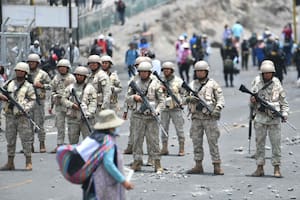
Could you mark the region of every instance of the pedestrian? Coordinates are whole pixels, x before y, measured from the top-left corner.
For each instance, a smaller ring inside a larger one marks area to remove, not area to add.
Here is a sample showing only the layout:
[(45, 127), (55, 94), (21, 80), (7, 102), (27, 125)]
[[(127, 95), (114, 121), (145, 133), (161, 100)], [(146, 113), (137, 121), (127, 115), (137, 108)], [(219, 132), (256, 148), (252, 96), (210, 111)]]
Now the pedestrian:
[(97, 45), (98, 43), (98, 45), (101, 49), (101, 55), (103, 55), (107, 54), (107, 44), (105, 38), (106, 37), (102, 34), (100, 34), (98, 38)]
[(255, 142), (256, 140), (256, 161), (257, 167), (256, 171), (251, 176), (264, 176), (265, 153), (266, 138), (268, 134), (270, 140), (272, 151), (272, 156), (271, 161), (274, 168), (274, 177), (281, 177), (280, 169), (281, 161), (281, 125), (279, 121), (286, 122), (287, 120), (289, 109), (288, 103), (286, 99), (286, 94), (279, 80), (275, 76), (274, 78), (275, 68), (273, 62), (269, 60), (264, 60), (260, 68), (261, 74), (256, 77), (252, 82), (252, 92), (256, 94), (266, 102), (271, 105), (283, 115), (282, 119), (274, 114), (273, 112), (264, 106), (252, 95), (250, 99), (251, 105), (254, 109), (255, 112), (254, 125), (256, 137)]
[(35, 53), (33, 54), (38, 54), (40, 57), (41, 58), (43, 54), (42, 53), (39, 41), (37, 40), (36, 40), (32, 43), (34, 44), (30, 46), (29, 50), (29, 54)]
[(204, 52), (203, 56), (204, 54), (203, 60), (206, 60), (204, 61), (209, 62), (208, 59), (209, 61), (209, 56), (211, 53), (211, 49), (210, 44), (208, 40), (208, 36), (205, 34), (203, 34), (202, 37), (202, 45), (201, 45), (203, 49), (203, 54)]
[(296, 66), (298, 74), (297, 72), (297, 79), (299, 79), (300, 81), (300, 44), (298, 44), (295, 51), (293, 55), (293, 60)]
[[(0, 87), (2, 87), (7, 80), (7, 75), (6, 75), (4, 66), (0, 63)], [(2, 128), (2, 101), (0, 101), (0, 131), (1, 133), (3, 129)]]
[(107, 47), (107, 51), (106, 49), (107, 55), (110, 55), (108, 56), (113, 57), (113, 49), (115, 46), (115, 41), (113, 37), (112, 38), (112, 33), (108, 33), (108, 35), (106, 39)]
[(232, 38), (232, 32), (228, 25), (229, 24), (225, 24), (224, 26), (224, 30), (222, 36), (223, 45), (227, 44), (226, 43), (227, 38)]
[[(224, 173), (221, 167), (221, 161), (218, 144), (218, 140), (220, 136), (220, 133), (217, 122), (221, 116), (221, 112), (225, 104), (222, 90), (218, 83), (214, 80), (208, 77), (209, 72), (210, 68), (207, 62), (203, 61), (198, 61), (195, 65), (194, 69), (196, 74), (197, 79), (192, 81), (190, 84), (191, 89), (197, 92), (198, 96), (198, 98), (190, 94), (186, 97), (186, 102), (190, 111), (192, 120), (191, 124), (190, 135), (193, 143), (194, 153), (194, 158), (196, 165), (191, 169), (186, 172), (189, 174), (204, 174), (202, 163), (204, 156), (203, 141), (203, 137), (206, 133), (209, 148), (214, 169), (214, 175), (223, 175)], [(211, 114), (206, 107), (199, 103), (199, 98), (200, 96), (210, 108), (212, 108)]]
[(257, 59), (255, 54), (255, 50), (257, 43), (257, 35), (254, 31), (249, 39), (249, 45), (251, 49), (252, 63), (253, 67), (255, 67), (257, 63)]
[(117, 71), (113, 71), (112, 73), (111, 68), (112, 68), (114, 64), (112, 59), (110, 56), (106, 55), (101, 57), (101, 61), (102, 65), (101, 66), (103, 71), (106, 72), (109, 77), (111, 84), (111, 91), (112, 93), (110, 99), (110, 109), (114, 110), (117, 114), (119, 110), (120, 111), (118, 96), (122, 91), (122, 87), (121, 82), (118, 75)]
[[(89, 71), (86, 67), (80, 66), (75, 69), (73, 73), (77, 82), (69, 85), (65, 90), (62, 100), (62, 104), (66, 109), (66, 114), (68, 126), (68, 132), (69, 140), (70, 144), (77, 144), (79, 141), (80, 133), (84, 139), (91, 134), (89, 128), (90, 124), (94, 124), (94, 116), (96, 111), (97, 105), (97, 95), (96, 90), (90, 83), (86, 83), (86, 79), (89, 74)], [(74, 94), (72, 94), (72, 89), (79, 100), (80, 104), (76, 102)], [(80, 109), (82, 109), (84, 115), (83, 117)], [(84, 120), (84, 116), (88, 120), (88, 122)]]
[(97, 108), (96, 112), (99, 112), (100, 110), (109, 109), (110, 105), (110, 100), (112, 92), (111, 89), (111, 85), (109, 77), (101, 68), (101, 63), (102, 65), (101, 58), (97, 55), (92, 55), (88, 57), (88, 66), (91, 71), (90, 75), (87, 78), (87, 82), (92, 84), (96, 90), (97, 92)]
[(50, 55), (56, 54), (55, 55), (57, 56), (58, 60), (58, 61), (63, 58), (64, 58), (65, 53), (66, 53), (64, 48), (60, 46), (60, 43), (58, 42), (56, 42), (54, 46), (50, 48), (49, 53), (50, 51)]
[(257, 44), (255, 48), (255, 53), (258, 63), (258, 67), (259, 69), (261, 65), (263, 60), (265, 59), (265, 44), (262, 36), (258, 36), (257, 40), (258, 40)]
[(148, 62), (141, 62), (138, 67), (138, 76), (135, 82), (138, 87), (144, 92), (145, 98), (147, 98), (155, 110), (156, 113), (152, 113), (144, 104), (142, 98), (133, 88), (129, 87), (127, 94), (126, 101), (128, 106), (132, 108), (132, 118), (134, 122), (135, 126), (134, 134), (133, 151), (133, 157), (134, 161), (130, 168), (136, 171), (140, 171), (143, 163), (143, 145), (144, 137), (146, 137), (147, 146), (149, 156), (154, 160), (154, 164), (155, 172), (159, 173), (163, 172), (163, 167), (162, 169), (160, 159), (159, 136), (159, 127), (158, 123), (153, 115), (158, 115), (163, 104), (163, 99), (162, 90), (158, 81), (152, 74), (151, 76), (152, 65)]
[(236, 21), (236, 22), (232, 27), (233, 44), (237, 49), (239, 47), (239, 43), (242, 37), (244, 30), (242, 29), (244, 29), (241, 23), (239, 22), (241, 21)]
[(242, 69), (247, 70), (248, 70), (248, 62), (250, 50), (250, 48), (248, 40), (246, 37), (244, 37), (241, 45), (242, 62)]
[(154, 51), (148, 50), (146, 54), (146, 56), (150, 58), (151, 59), (151, 63), (153, 67), (152, 70), (153, 73), (155, 71), (159, 76), (162, 70), (161, 67), (161, 61), (157, 59)]
[(64, 144), (65, 137), (65, 133), (66, 125), (65, 127), (66, 119), (66, 111), (67, 111), (66, 107), (62, 105), (62, 98), (64, 94), (65, 90), (65, 88), (71, 84), (74, 84), (76, 81), (75, 77), (70, 73), (71, 69), (71, 65), (68, 59), (61, 59), (57, 64), (57, 69), (58, 73), (56, 74), (51, 82), (51, 104), (50, 113), (52, 113), (52, 110), (55, 105), (55, 125), (57, 129), (57, 146), (50, 152), (52, 153), (56, 153), (58, 147)]
[[(184, 148), (185, 138), (183, 127), (184, 123), (183, 112), (181, 108), (182, 106), (182, 99), (184, 92), (181, 86), (183, 82), (182, 79), (175, 75), (175, 64), (167, 61), (163, 63), (162, 68), (163, 74), (162, 79), (171, 90), (172, 94), (169, 94), (164, 85), (161, 85), (165, 99), (165, 105), (161, 113), (161, 120), (164, 128), (169, 134), (169, 128), (171, 119), (175, 127), (176, 132), (178, 139), (179, 147), (178, 156), (185, 156)], [(168, 144), (168, 136), (162, 134), (161, 137), (162, 144), (161, 155), (169, 155)], [(179, 100), (180, 104), (178, 105), (172, 96), (173, 95)]]
[[(193, 64), (193, 60), (190, 48), (189, 47), (189, 43), (186, 42), (182, 44), (182, 46), (183, 50), (181, 51), (179, 65), (179, 73), (182, 80), (189, 82), (189, 72), (191, 64)], [(185, 74), (185, 79), (184, 76), (184, 72)]]
[(115, 2), (116, 6), (117, 14), (118, 12), (119, 20), (121, 21), (121, 25), (124, 25), (125, 23), (125, 14), (126, 6), (124, 1), (120, 0), (119, 0)]
[(34, 90), (36, 97), (36, 102), (30, 114), (32, 118), (37, 124), (40, 128), (41, 129), (36, 129), (32, 125), (32, 140), (33, 138), (32, 145), (32, 152), (34, 152), (34, 137), (36, 131), (38, 133), (38, 137), (40, 144), (40, 153), (45, 153), (46, 151), (45, 141), (46, 139), (46, 133), (44, 128), (45, 116), (46, 91), (47, 91), (51, 90), (51, 86), (50, 84), (51, 80), (48, 74), (44, 71), (39, 68), (40, 60), (40, 58), (38, 54), (29, 54), (27, 60), (30, 70), (27, 80), (32, 84), (33, 84)]
[(113, 110), (102, 110), (97, 115), (93, 133), (84, 140), (78, 145), (66, 145), (59, 148), (56, 158), (63, 176), (72, 183), (82, 184), (83, 194), (83, 200), (99, 199), (112, 200), (125, 200), (125, 193), (124, 189), (128, 190), (133, 189), (133, 185), (124, 175), (122, 157), (118, 150), (118, 147), (116, 142), (116, 138), (119, 134), (118, 129), (123, 123), (124, 121), (118, 117)]
[(139, 54), (135, 47), (135, 44), (132, 42), (130, 42), (129, 45), (129, 49), (126, 51), (125, 56), (125, 62), (127, 66), (128, 74), (129, 78), (130, 78), (135, 75), (135, 72), (136, 70), (134, 65), (136, 60), (139, 56)]
[(102, 49), (101, 48), (98, 44), (98, 40), (96, 39), (94, 39), (94, 42), (92, 46), (91, 45), (90, 55), (96, 55), (101, 56)]
[[(26, 160), (25, 170), (32, 170), (31, 148), (33, 139), (32, 138), (31, 124), (27, 117), (13, 104), (8, 99), (4, 94), (0, 94), (0, 100), (5, 102), (4, 105), (4, 110), (6, 118), (6, 129), (5, 133), (7, 144), (7, 153), (8, 159), (6, 164), (0, 168), (0, 170), (15, 170), (14, 159), (15, 155), (17, 135), (19, 135)], [(9, 94), (13, 94), (12, 97), (26, 112), (31, 112), (34, 106), (36, 100), (36, 96), (32, 85), (26, 79), (26, 75), (29, 74), (29, 67), (27, 63), (23, 62), (16, 63), (14, 70), (17, 77), (9, 81), (4, 85), (4, 89), (8, 91)]]
[(238, 57), (239, 57), (237, 48), (232, 44), (232, 42), (231, 38), (228, 38), (225, 46), (222, 46), (221, 51), (221, 56), (223, 60), (223, 70), (225, 82), (225, 86), (228, 87), (229, 87), (228, 78), (229, 75), (230, 83), (230, 87), (234, 87), (233, 80), (234, 82), (234, 74), (238, 72), (234, 67), (234, 60), (237, 60), (238, 62)]
[[(63, 56), (70, 61), (73, 66), (77, 66), (79, 65), (80, 53), (79, 48), (75, 45), (75, 41), (73, 41), (67, 49), (66, 54)], [(70, 54), (70, 49), (72, 49), (72, 51)]]

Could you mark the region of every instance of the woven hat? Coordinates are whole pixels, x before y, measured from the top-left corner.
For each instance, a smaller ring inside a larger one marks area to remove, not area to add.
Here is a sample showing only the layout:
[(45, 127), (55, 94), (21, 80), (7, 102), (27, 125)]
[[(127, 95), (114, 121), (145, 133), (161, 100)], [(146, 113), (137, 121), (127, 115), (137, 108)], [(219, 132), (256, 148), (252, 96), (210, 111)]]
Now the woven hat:
[(124, 120), (120, 118), (116, 115), (115, 111), (108, 109), (106, 110), (104, 110), (100, 111), (96, 118), (96, 122), (94, 126), (94, 129), (97, 130), (102, 130), (106, 129), (115, 128), (120, 126), (123, 124)]

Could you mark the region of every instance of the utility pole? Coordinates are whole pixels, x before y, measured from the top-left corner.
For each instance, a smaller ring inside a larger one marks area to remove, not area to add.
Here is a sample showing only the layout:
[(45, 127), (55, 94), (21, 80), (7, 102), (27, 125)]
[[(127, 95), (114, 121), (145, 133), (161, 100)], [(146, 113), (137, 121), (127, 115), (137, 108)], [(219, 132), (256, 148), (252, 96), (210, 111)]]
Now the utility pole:
[(298, 43), (297, 38), (297, 24), (296, 20), (297, 14), (296, 8), (297, 4), (296, 5), (296, 0), (293, 0), (293, 19), (294, 33), (294, 37), (295, 43)]
[(71, 64), (73, 64), (73, 56), (74, 58), (73, 54), (72, 39), (72, 12), (71, 1), (73, 0), (69, 0), (69, 57), (70, 57), (69, 59)]
[(2, 30), (1, 31), (2, 28), (3, 19), (2, 16), (2, 0), (0, 0), (0, 33)]

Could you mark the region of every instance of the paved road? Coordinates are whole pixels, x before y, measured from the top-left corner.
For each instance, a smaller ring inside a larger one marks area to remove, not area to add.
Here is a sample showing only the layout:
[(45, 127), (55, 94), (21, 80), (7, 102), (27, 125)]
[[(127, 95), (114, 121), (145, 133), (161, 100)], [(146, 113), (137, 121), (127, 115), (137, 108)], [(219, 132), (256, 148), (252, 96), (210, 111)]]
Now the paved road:
[[(127, 199), (132, 200), (168, 199), (177, 200), (202, 199), (215, 199), (219, 200), (230, 199), (265, 199), (271, 200), (278, 199), (300, 199), (299, 168), (300, 157), (298, 153), (300, 149), (300, 143), (291, 145), (289, 141), (295, 137), (299, 137), (299, 130), (297, 133), (286, 125), (282, 125), (282, 173), (284, 178), (272, 178), (273, 168), (268, 158), (266, 163), (265, 170), (266, 177), (260, 178), (248, 177), (256, 169), (255, 160), (249, 158), (247, 136), (248, 104), (248, 96), (238, 91), (238, 86), (243, 82), (247, 87), (258, 71), (252, 67), (248, 72), (243, 71), (236, 77), (235, 88), (227, 88), (223, 87), (226, 103), (222, 116), (220, 126), (221, 131), (220, 148), (223, 168), (225, 172), (224, 176), (212, 176), (213, 168), (205, 140), (204, 175), (188, 175), (184, 173), (194, 165), (191, 140), (188, 136), (189, 132), (190, 122), (186, 117), (185, 123), (186, 145), (186, 156), (182, 157), (176, 156), (178, 149), (177, 139), (173, 126), (170, 132), (170, 149), (171, 155), (162, 157), (162, 166), (167, 170), (162, 174), (155, 174), (152, 167), (143, 167), (143, 171), (134, 174), (132, 180), (135, 185), (135, 189), (127, 193)], [(67, 182), (60, 174), (55, 159), (55, 155), (48, 153), (44, 154), (37, 153), (33, 155), (33, 172), (22, 172), (26, 162), (22, 154), (16, 154), (15, 165), (18, 170), (13, 172), (0, 172), (0, 200), (28, 199), (35, 200), (81, 200), (81, 190), (79, 185), (73, 185)], [(291, 112), (289, 119), (291, 123), (300, 128), (299, 117), (300, 89), (295, 87), (296, 72), (292, 67), (284, 81), (284, 86), (287, 91)], [(216, 49), (210, 59), (211, 69), (210, 76), (224, 85), (221, 67), (221, 60)], [(46, 123), (47, 135), (47, 150), (50, 151), (55, 146), (56, 136), (56, 130), (54, 126), (53, 118), (49, 118)], [(124, 149), (127, 143), (128, 129), (128, 121), (121, 129), (121, 135), (118, 140), (120, 149)], [(4, 164), (6, 160), (6, 150), (4, 134), (0, 133), (0, 165)], [(123, 84), (125, 85), (128, 79), (123, 67), (118, 67)], [(132, 155), (123, 155), (126, 165), (132, 161)], [(266, 155), (270, 159), (271, 152), (269, 142), (266, 146)], [(226, 124), (231, 132), (226, 132), (221, 124)], [(251, 147), (253, 153), (255, 145), (253, 137)], [(17, 151), (21, 150), (18, 142)], [(38, 148), (37, 141), (34, 146)], [(147, 161), (147, 155), (143, 159)]]

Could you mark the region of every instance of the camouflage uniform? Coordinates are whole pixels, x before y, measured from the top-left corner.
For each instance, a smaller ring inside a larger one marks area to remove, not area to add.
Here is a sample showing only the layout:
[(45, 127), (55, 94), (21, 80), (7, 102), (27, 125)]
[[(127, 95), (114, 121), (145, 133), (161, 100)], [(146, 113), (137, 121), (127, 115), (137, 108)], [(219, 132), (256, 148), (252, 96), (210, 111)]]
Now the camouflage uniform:
[[(132, 121), (134, 121), (134, 131), (133, 156), (134, 160), (133, 167), (134, 170), (139, 170), (142, 163), (143, 150), (143, 146), (144, 136), (146, 139), (148, 149), (148, 153), (155, 161), (155, 168), (161, 170), (160, 163), (159, 135), (159, 127), (155, 119), (141, 103), (134, 100), (135, 91), (129, 87), (126, 101), (128, 105), (132, 110)], [(162, 90), (158, 81), (153, 75), (150, 75), (149, 79), (145, 81), (141, 80), (141, 78), (136, 78), (136, 84), (142, 91), (146, 92), (146, 96), (151, 104), (156, 108), (156, 112), (160, 112), (160, 110), (163, 105), (163, 97)]]
[[(204, 157), (203, 143), (203, 139), (204, 133), (206, 134), (208, 143), (213, 165), (214, 165), (215, 169), (215, 174), (219, 174), (219, 170), (216, 170), (220, 165), (221, 161), (219, 152), (218, 141), (220, 134), (217, 122), (218, 119), (210, 114), (207, 109), (196, 105), (199, 105), (199, 101), (187, 101), (189, 110), (190, 110), (192, 122), (190, 132), (190, 136), (193, 142), (194, 154), (194, 160), (201, 163)], [(219, 85), (214, 79), (207, 78), (201, 82), (197, 79), (191, 82), (190, 86), (192, 90), (197, 91), (199, 96), (203, 98), (206, 102), (213, 110), (217, 110), (221, 111), (224, 106), (224, 99), (221, 87)]]
[[(31, 113), (32, 118), (37, 124), (40, 128), (40, 130), (38, 130), (38, 137), (40, 142), (44, 142), (46, 137), (46, 134), (44, 129), (45, 113), (45, 108), (46, 90), (50, 90), (51, 89), (51, 85), (50, 84), (51, 80), (47, 73), (46, 72), (42, 70), (37, 68), (37, 69), (33, 71), (31, 69), (29, 76), (33, 83), (33, 84), (39, 82), (43, 84), (43, 88), (34, 88), (37, 98), (36, 104), (35, 104)], [(35, 133), (34, 126), (32, 131), (33, 135), (33, 143), (34, 141), (34, 131)]]
[[(15, 155), (17, 134), (19, 134), (23, 150), (26, 157), (31, 157), (31, 149), (33, 138), (32, 140), (33, 135), (32, 134), (30, 121), (26, 118), (22, 112), (18, 110), (16, 106), (11, 106), (9, 102), (4, 102), (4, 109), (6, 120), (6, 130), (7, 150), (8, 156), (14, 157)], [(36, 98), (32, 84), (25, 80), (24, 84), (20, 84), (15, 80), (11, 80), (8, 84), (4, 86), (13, 98), (22, 106), (25, 111), (29, 113), (33, 109), (35, 102)]]
[[(254, 126), (256, 134), (256, 146), (257, 150), (256, 153), (257, 165), (265, 165), (265, 146), (267, 134), (269, 135), (270, 140), (272, 147), (272, 166), (279, 166), (281, 163), (281, 147), (280, 149), (281, 141), (281, 129), (280, 118), (273, 115), (269, 110), (265, 109), (259, 105), (255, 105), (255, 111)], [(286, 100), (286, 94), (278, 78), (274, 77), (272, 79), (272, 83), (268, 86), (262, 90), (265, 84), (261, 76), (257, 76), (252, 83), (252, 90), (254, 94), (258, 92), (258, 96), (260, 97), (268, 103), (273, 106), (285, 116), (289, 115), (288, 114), (289, 108), (288, 103)]]
[[(184, 121), (183, 114), (181, 109), (169, 95), (168, 95), (166, 91), (164, 94), (165, 98), (165, 104), (164, 108), (161, 113), (161, 120), (164, 128), (168, 133), (169, 131), (169, 127), (171, 118), (175, 127), (178, 138), (179, 143), (182, 149), (181, 150), (183, 151), (180, 151), (183, 156), (184, 152), (183, 147), (185, 140), (185, 138), (183, 129)], [(183, 81), (182, 79), (172, 74), (167, 80), (165, 76), (161, 77), (169, 86), (173, 93), (178, 99), (181, 103), (182, 99), (183, 91), (181, 88)], [(168, 136), (167, 136), (163, 134), (162, 133), (161, 138), (163, 145), (167, 145), (168, 143)]]
[(107, 109), (110, 107), (110, 100), (112, 92), (111, 89), (111, 85), (110, 80), (108, 76), (103, 70), (99, 68), (99, 69), (91, 74), (87, 77), (87, 82), (93, 85), (97, 92), (97, 111), (95, 112), (99, 112), (100, 110)]
[(112, 93), (110, 99), (110, 109), (112, 109), (117, 113), (120, 109), (118, 103), (118, 94), (122, 92), (122, 86), (120, 80), (116, 71), (108, 74), (110, 79), (111, 85), (111, 89)]
[(71, 89), (74, 88), (77, 96), (81, 102), (81, 106), (83, 110), (91, 125), (94, 124), (94, 115), (96, 111), (97, 107), (97, 94), (95, 88), (90, 84), (79, 84), (75, 83), (75, 84), (70, 85), (65, 89), (65, 93), (62, 100), (62, 104), (67, 108), (66, 116), (67, 116), (69, 139), (70, 144), (77, 144), (79, 141), (80, 132), (82, 135), (83, 139), (89, 135), (90, 133), (86, 124), (82, 118), (80, 111), (72, 108), (73, 104), (76, 103), (74, 96), (73, 97), (71, 93)]
[(51, 83), (52, 90), (51, 97), (52, 102), (55, 106), (55, 114), (56, 118), (55, 125), (58, 131), (57, 138), (57, 144), (58, 146), (64, 144), (65, 132), (66, 111), (67, 109), (62, 104), (61, 99), (64, 94), (64, 90), (65, 90), (67, 86), (76, 82), (75, 78), (72, 74), (68, 73), (66, 75), (62, 75), (58, 73), (59, 74), (56, 74)]

